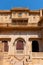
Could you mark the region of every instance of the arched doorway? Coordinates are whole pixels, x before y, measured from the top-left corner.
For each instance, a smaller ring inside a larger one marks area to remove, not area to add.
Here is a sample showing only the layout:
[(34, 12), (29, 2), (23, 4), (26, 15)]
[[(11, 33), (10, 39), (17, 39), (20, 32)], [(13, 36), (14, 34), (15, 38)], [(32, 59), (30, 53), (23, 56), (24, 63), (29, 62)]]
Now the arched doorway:
[(34, 40), (33, 42), (32, 40), (32, 52), (39, 52), (39, 45), (38, 41)]

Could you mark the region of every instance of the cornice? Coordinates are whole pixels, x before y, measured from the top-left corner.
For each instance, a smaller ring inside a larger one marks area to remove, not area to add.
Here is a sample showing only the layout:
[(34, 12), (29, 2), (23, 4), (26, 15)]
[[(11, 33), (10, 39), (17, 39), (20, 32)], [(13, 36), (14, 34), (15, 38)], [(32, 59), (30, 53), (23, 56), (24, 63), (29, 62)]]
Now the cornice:
[(37, 37), (39, 38), (29, 38), (30, 41), (35, 40), (43, 40), (43, 38), (41, 37)]
[(0, 10), (0, 14), (11, 13), (11, 11), (9, 10)]
[(8, 13), (14, 12), (13, 11), (17, 12), (21, 11), (19, 12), (27, 12), (31, 14), (40, 14), (40, 10), (31, 10), (27, 8), (13, 8), (10, 10), (0, 10), (0, 13), (5, 13), (3, 14)]
[(17, 25), (13, 26), (9, 26), (3, 27), (5, 26), (0, 26), (0, 30), (39, 30), (43, 29), (43, 26), (25, 26), (27, 25), (23, 26), (18, 26), (20, 25), (16, 26)]

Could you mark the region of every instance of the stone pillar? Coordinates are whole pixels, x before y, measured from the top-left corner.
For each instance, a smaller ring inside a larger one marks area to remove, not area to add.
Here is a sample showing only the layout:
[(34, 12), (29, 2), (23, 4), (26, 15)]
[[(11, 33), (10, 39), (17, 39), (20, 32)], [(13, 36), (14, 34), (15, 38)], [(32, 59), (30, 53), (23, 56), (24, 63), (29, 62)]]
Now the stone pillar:
[(0, 65), (3, 65), (3, 51), (4, 47), (3, 49), (3, 44), (0, 40)]
[(42, 16), (42, 10), (40, 10), (40, 16)]

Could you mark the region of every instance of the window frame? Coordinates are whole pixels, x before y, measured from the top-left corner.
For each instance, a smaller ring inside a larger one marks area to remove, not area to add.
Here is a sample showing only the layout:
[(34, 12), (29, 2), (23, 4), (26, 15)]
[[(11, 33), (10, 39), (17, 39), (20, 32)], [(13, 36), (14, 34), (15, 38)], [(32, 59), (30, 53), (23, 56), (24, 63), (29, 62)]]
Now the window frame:
[[(4, 48), (4, 52), (8, 52), (9, 46), (8, 45), (8, 41), (4, 40), (5, 41), (2, 41)], [(6, 49), (6, 47), (7, 47), (7, 48)]]
[[(17, 46), (16, 45), (16, 50), (24, 50), (24, 44), (22, 40), (18, 40), (16, 44)], [(18, 46), (18, 44), (19, 44), (19, 45)], [(20, 46), (20, 44), (21, 44), (21, 45)], [(21, 47), (21, 48), (20, 49), (20, 47)]]

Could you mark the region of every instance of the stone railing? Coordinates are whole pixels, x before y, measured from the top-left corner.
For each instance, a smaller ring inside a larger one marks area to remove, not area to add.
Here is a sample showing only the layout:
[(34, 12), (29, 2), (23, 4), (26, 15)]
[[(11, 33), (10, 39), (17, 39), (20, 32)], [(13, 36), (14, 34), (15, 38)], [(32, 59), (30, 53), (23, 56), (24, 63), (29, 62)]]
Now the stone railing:
[(43, 58), (43, 52), (32, 52), (32, 58)]
[(22, 22), (20, 26), (20, 24), (15, 25), (14, 23), (0, 23), (0, 28), (5, 27), (41, 27), (37, 25), (39, 24), (35, 23), (31, 23), (25, 24), (27, 23), (22, 24)]
[(38, 23), (30, 23), (27, 25), (32, 26), (38, 26)]

